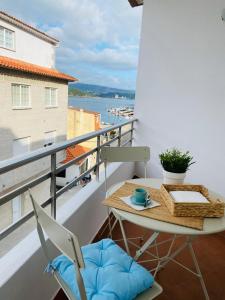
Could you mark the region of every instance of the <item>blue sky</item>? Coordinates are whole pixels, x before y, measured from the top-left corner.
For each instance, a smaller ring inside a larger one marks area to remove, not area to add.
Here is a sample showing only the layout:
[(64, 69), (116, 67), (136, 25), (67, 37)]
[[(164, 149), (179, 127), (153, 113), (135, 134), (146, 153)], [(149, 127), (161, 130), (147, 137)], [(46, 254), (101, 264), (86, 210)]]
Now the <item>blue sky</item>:
[(138, 57), (140, 32), (142, 12), (142, 7), (131, 8), (127, 0), (31, 0), (28, 9), (27, 0), (1, 0), (1, 9), (15, 16), (57, 38), (60, 40), (60, 46), (56, 51), (56, 64), (57, 68), (78, 78), (81, 82), (97, 84), (128, 89), (135, 89)]

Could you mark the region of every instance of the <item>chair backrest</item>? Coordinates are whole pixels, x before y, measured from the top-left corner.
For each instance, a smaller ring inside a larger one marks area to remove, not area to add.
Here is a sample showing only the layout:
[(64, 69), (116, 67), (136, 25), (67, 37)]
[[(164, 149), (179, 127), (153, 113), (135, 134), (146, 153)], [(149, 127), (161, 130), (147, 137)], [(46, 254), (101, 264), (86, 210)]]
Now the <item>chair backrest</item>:
[(101, 151), (101, 157), (103, 161), (112, 162), (146, 162), (150, 160), (150, 148), (146, 146), (141, 146), (137, 147), (103, 147)]
[(43, 231), (46, 233), (49, 239), (61, 253), (68, 257), (73, 263), (74, 261), (77, 278), (74, 278), (74, 280), (77, 280), (80, 293), (82, 300), (86, 300), (86, 296), (82, 278), (80, 272), (80, 268), (85, 268), (83, 257), (79, 243), (78, 238), (71, 232), (61, 225), (49, 215), (46, 212), (34, 199), (30, 191), (29, 190), (30, 197), (32, 202), (37, 223), (37, 229), (42, 247), (45, 255), (48, 261), (51, 262), (52, 258), (49, 252)]
[(147, 171), (147, 163), (150, 159), (150, 148), (146, 146), (134, 146), (130, 147), (103, 147), (101, 150), (101, 158), (104, 162), (105, 170), (105, 193), (107, 198), (107, 188), (108, 190), (107, 183), (107, 163), (110, 162), (144, 162), (145, 164), (145, 177), (146, 179)]

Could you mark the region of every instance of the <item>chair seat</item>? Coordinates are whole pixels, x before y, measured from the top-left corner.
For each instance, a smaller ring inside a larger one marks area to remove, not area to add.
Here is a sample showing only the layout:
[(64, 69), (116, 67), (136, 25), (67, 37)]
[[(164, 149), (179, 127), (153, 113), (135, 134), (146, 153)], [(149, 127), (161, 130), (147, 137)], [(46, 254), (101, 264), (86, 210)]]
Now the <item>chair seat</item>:
[[(88, 300), (130, 300), (136, 298), (137, 295), (150, 288), (154, 282), (153, 276), (144, 268), (138, 264), (124, 251), (110, 239), (104, 239), (99, 242), (82, 247), (82, 251), (85, 264), (85, 268), (81, 270), (82, 275)], [(80, 299), (79, 293), (76, 281), (76, 277), (74, 265), (67, 257), (61, 255), (53, 260), (50, 267), (57, 272), (77, 299)]]

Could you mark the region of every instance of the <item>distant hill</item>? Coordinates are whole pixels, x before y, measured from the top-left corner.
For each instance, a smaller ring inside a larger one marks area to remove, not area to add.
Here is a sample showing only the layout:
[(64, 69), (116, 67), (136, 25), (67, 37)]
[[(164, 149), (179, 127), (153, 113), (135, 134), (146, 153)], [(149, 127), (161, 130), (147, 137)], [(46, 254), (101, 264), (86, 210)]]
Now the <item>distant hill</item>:
[(103, 86), (89, 84), (81, 83), (72, 83), (74, 84), (69, 84), (69, 96), (90, 96), (94, 97), (113, 98), (123, 98), (134, 99), (135, 97), (135, 91), (131, 90), (126, 90), (114, 88)]

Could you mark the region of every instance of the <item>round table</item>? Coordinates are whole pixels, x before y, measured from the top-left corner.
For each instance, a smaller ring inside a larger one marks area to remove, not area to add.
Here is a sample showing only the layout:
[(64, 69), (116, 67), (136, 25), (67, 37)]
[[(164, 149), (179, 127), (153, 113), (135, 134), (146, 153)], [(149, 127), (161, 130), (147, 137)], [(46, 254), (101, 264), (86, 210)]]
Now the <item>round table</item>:
[[(113, 209), (117, 214), (121, 216), (121, 218), (128, 220), (133, 223), (144, 227), (155, 231), (175, 234), (190, 235), (203, 235), (216, 233), (221, 232), (225, 230), (225, 217), (219, 218), (205, 218), (204, 221), (203, 231), (193, 229), (186, 227), (165, 222), (159, 221), (145, 217), (144, 217), (127, 212), (117, 209)], [(141, 178), (142, 179), (134, 179), (125, 181), (131, 183), (138, 184), (149, 187), (159, 189), (162, 183), (162, 179), (149, 178), (145, 179)], [(124, 184), (124, 181), (115, 185), (110, 189), (109, 194), (112, 194)], [(214, 192), (209, 191), (209, 195), (220, 197), (218, 198), (224, 199), (219, 195)]]
[[(168, 233), (172, 234), (171, 243), (167, 255), (161, 258), (158, 257), (158, 263), (155, 274), (166, 265), (169, 261), (173, 261), (177, 263), (182, 267), (199, 277), (206, 299), (210, 299), (209, 298), (206, 287), (202, 276), (194, 250), (192, 246), (192, 242), (193, 238), (199, 235), (206, 235), (221, 232), (225, 230), (225, 216), (221, 218), (205, 218), (204, 221), (203, 230), (202, 231), (182, 226), (156, 220), (120, 210), (120, 209), (111, 208), (112, 211), (118, 221), (119, 221), (125, 245), (129, 254), (129, 246), (128, 248), (129, 239), (127, 239), (123, 225), (123, 220), (125, 220), (150, 230), (154, 232), (150, 237), (139, 249), (136, 253), (135, 259), (137, 260), (142, 254), (150, 248), (157, 245), (156, 240), (160, 232)], [(196, 269), (196, 273), (191, 270), (185, 266), (175, 260), (175, 257), (188, 246)], [(137, 184), (148, 187), (159, 189), (162, 183), (161, 179), (148, 178), (144, 179), (139, 179), (127, 180), (126, 182)], [(173, 253), (172, 250), (176, 237), (177, 239), (177, 235), (183, 235), (187, 236), (187, 240), (177, 249)], [(121, 182), (111, 187), (108, 193), (109, 195), (113, 193), (121, 187), (125, 182)], [(209, 191), (210, 196), (216, 196), (225, 201), (223, 197), (214, 192)]]

